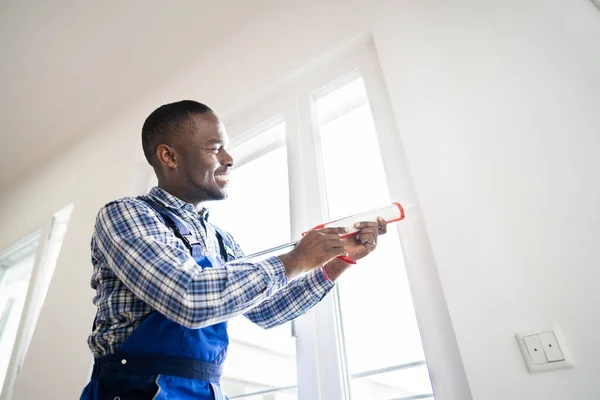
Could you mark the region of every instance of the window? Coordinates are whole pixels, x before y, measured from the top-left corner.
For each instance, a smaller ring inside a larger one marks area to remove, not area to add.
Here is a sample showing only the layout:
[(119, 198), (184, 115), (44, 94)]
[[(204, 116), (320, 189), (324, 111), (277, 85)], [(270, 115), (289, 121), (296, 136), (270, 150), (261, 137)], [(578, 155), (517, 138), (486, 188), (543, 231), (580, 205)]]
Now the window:
[(4, 393), (6, 398), (10, 398), (12, 394), (12, 386), (26, 355), (52, 278), (67, 229), (68, 224), (73, 208), (72, 204), (54, 213), (47, 235), (48, 239), (45, 243), (38, 262), (36, 255), (41, 234), (37, 233), (17, 244), (0, 254), (0, 393)]
[[(390, 226), (389, 233), (380, 239), (378, 250), (346, 273), (338, 284), (339, 303), (342, 338), (352, 398), (376, 400), (428, 395), (432, 392), (404, 264), (397, 230)], [(355, 73), (350, 81), (333, 91), (316, 99), (316, 106), (324, 181), (326, 190), (326, 202), (330, 221), (392, 203), (380, 149), (363, 77)], [(347, 160), (358, 160), (351, 163)]]
[[(211, 205), (211, 221), (231, 232), (249, 254), (291, 241), (291, 220), (310, 228), (306, 220), (299, 222), (300, 216), (291, 212), (290, 204), (296, 204), (295, 209), (321, 203), (328, 221), (392, 203), (389, 186), (363, 76), (356, 70), (304, 100), (313, 102), (312, 112), (303, 114), (310, 122), (291, 118), (291, 127), (279, 119), (256, 128), (231, 132), (235, 165), (228, 199)], [(333, 294), (338, 322), (320, 314), (311, 322), (315, 336), (329, 331), (338, 332), (334, 341), (324, 340), (326, 346), (340, 345), (341, 351), (336, 355), (320, 353), (318, 361), (343, 371), (340, 379), (346, 382), (346, 393), (340, 395), (360, 400), (434, 398), (416, 319), (397, 230), (390, 226), (388, 235), (382, 237), (378, 250), (344, 275)], [(241, 398), (262, 400), (299, 399), (296, 374), (301, 378), (317, 359), (296, 357), (296, 344), (290, 333), (289, 325), (265, 332), (242, 317), (230, 321), (231, 345), (225, 371), (225, 389), (232, 399)], [(305, 169), (288, 159), (288, 152), (312, 165)], [(301, 186), (304, 177), (307, 190), (295, 190), (296, 198), (290, 198), (290, 188)], [(303, 124), (317, 129), (303, 130), (299, 127)], [(338, 360), (323, 360), (333, 357)]]
[[(416, 201), (404, 155), (371, 44), (359, 44), (353, 49), (308, 66), (280, 91), (245, 110), (224, 119), (231, 140), (230, 151), (235, 159), (228, 199), (210, 204), (210, 222), (230, 232), (246, 253), (250, 254), (299, 239), (302, 232), (318, 224), (394, 202)], [(230, 348), (224, 370), (223, 387), (231, 399), (265, 400), (402, 400), (435, 399), (429, 373), (434, 367), (426, 361), (421, 339), (441, 335), (444, 344), (454, 345), (451, 328), (441, 290), (435, 283), (422, 284), (437, 271), (430, 261), (431, 251), (422, 220), (390, 225), (387, 235), (382, 237), (377, 251), (344, 274), (333, 291), (314, 308), (294, 321), (293, 332), (291, 323), (265, 331), (241, 316), (230, 321)], [(432, 309), (419, 310), (420, 324), (429, 328), (420, 335), (407, 273), (408, 266), (413, 280), (416, 264), (419, 271), (425, 270), (414, 297)], [(455, 354), (440, 352), (437, 356), (437, 371), (451, 376), (463, 366)], [(433, 288), (431, 297), (423, 294), (423, 287)], [(461, 390), (462, 381), (445, 392)], [(408, 241), (410, 245), (403, 249), (399, 240)]]
[[(290, 241), (290, 219), (287, 150), (285, 143), (285, 123), (277, 120), (257, 129), (250, 140), (232, 148), (235, 166), (227, 200), (209, 204), (210, 214), (209, 221), (228, 230), (242, 247), (247, 255)], [(239, 398), (261, 400), (296, 400), (296, 354), (295, 340), (292, 336), (290, 323), (268, 330), (264, 330), (243, 317), (236, 317), (229, 322), (230, 343), (226, 365), (223, 386), (231, 399)]]
[(41, 234), (37, 233), (17, 244), (0, 254), (0, 393), (2, 388), (9, 365), (24, 307), (30, 280), (34, 265), (36, 252)]

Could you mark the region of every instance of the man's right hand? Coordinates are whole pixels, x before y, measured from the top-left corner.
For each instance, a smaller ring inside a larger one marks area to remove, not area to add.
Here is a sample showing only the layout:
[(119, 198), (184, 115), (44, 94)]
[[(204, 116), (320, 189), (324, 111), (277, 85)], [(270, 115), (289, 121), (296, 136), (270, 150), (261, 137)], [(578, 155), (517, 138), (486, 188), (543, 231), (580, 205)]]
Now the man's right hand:
[(343, 255), (347, 255), (341, 235), (347, 232), (345, 228), (327, 228), (308, 232), (298, 243), (294, 249), (288, 253), (279, 256), (285, 268), (287, 278), (292, 279), (296, 276), (302, 273), (321, 266), (325, 264), (334, 258)]

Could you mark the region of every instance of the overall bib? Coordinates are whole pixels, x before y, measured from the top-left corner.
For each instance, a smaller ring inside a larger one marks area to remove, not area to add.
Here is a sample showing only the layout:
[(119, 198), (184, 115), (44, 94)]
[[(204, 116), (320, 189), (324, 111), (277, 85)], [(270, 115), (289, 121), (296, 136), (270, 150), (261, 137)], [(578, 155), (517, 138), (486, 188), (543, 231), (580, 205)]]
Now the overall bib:
[[(113, 400), (154, 399), (159, 400), (176, 399), (229, 400), (220, 387), (222, 364), (225, 359), (229, 340), (227, 332), (227, 321), (199, 329), (190, 329), (168, 319), (158, 312), (151, 312), (114, 354), (95, 359), (91, 380), (82, 393), (81, 400)], [(232, 242), (228, 235), (215, 228), (221, 251), (221, 260), (208, 256), (202, 255), (200, 245), (187, 226), (180, 218), (151, 200), (139, 197), (157, 212), (163, 221), (184, 243), (199, 266), (203, 268), (219, 267), (234, 258)]]

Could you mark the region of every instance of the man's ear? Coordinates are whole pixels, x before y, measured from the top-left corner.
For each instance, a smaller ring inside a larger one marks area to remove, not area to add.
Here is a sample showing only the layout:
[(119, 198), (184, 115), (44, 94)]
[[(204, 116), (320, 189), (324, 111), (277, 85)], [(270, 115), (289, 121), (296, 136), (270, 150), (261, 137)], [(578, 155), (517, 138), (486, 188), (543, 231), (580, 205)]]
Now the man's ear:
[(177, 155), (174, 149), (168, 145), (164, 144), (159, 144), (156, 150), (156, 155), (159, 163), (171, 169), (176, 169), (178, 165), (177, 162)]

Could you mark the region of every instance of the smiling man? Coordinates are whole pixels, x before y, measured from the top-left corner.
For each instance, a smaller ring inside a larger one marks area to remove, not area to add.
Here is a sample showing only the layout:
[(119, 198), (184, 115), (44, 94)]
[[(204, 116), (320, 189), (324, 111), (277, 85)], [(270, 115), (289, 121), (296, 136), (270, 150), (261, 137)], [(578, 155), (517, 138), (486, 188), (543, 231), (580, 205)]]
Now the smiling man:
[[(94, 303), (98, 308), (88, 343), (95, 359), (91, 380), (82, 393), (81, 399), (227, 399), (219, 386), (228, 343), (227, 320), (242, 314), (263, 328), (276, 326), (298, 317), (319, 302), (334, 286), (333, 282), (349, 266), (335, 257), (345, 255), (360, 260), (376, 247), (378, 235), (386, 232), (385, 221), (361, 223), (358, 238), (340, 239), (343, 229), (333, 228), (310, 232), (288, 253), (259, 262), (234, 261), (244, 254), (230, 235), (209, 222), (203, 202), (224, 199), (234, 161), (227, 151), (228, 137), (223, 124), (212, 110), (204, 104), (188, 100), (161, 106), (147, 118), (142, 129), (142, 143), (145, 156), (157, 175), (158, 185), (147, 195), (113, 201), (104, 206), (98, 214), (91, 245), (93, 272), (91, 284), (96, 291)], [(259, 194), (269, 201), (267, 193)]]

